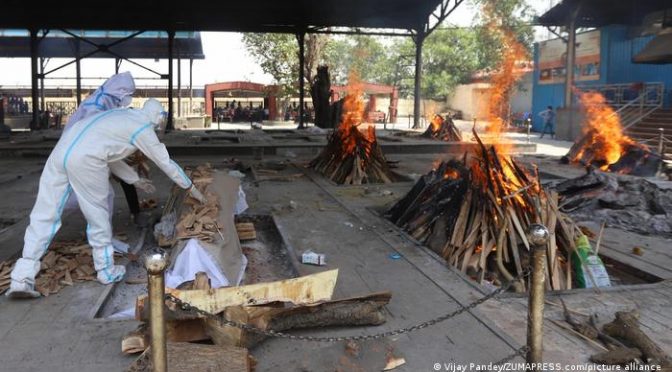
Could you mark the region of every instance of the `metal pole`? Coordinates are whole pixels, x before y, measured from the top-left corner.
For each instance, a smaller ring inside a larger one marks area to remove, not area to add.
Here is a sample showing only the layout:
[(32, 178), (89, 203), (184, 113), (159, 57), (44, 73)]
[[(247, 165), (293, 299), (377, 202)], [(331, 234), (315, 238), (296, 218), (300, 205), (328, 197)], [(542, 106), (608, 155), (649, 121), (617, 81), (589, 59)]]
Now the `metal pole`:
[(305, 34), (305, 30), (301, 30), (297, 35), (299, 46), (299, 111), (299, 127), (300, 129), (304, 128), (304, 108), (305, 86)]
[(531, 141), (531, 136), (530, 138), (531, 132), (531, 125), (532, 127), (531, 119), (529, 118), (526, 119), (527, 133), (527, 143), (530, 143)]
[(115, 74), (118, 74), (119, 72), (119, 71), (121, 60), (120, 58), (115, 58)]
[(173, 49), (175, 32), (171, 30), (172, 31), (168, 31), (168, 107), (167, 130), (174, 130), (173, 113)]
[(31, 88), (32, 110), (32, 120), (30, 128), (32, 130), (38, 128), (39, 113), (38, 81), (38, 42), (37, 30), (32, 29), (30, 32), (30, 42), (31, 64)]
[(529, 288), (528, 315), (527, 344), (528, 348), (526, 361), (531, 364), (542, 362), (543, 346), (543, 327), (545, 292), (545, 276), (546, 248), (549, 238), (549, 231), (544, 225), (538, 224), (531, 224), (529, 228), (528, 239), (533, 245), (531, 281)]
[(167, 372), (167, 355), (164, 301), (165, 293), (164, 272), (167, 266), (167, 260), (164, 252), (153, 252), (145, 257), (144, 261), (148, 276), (148, 285), (150, 316), (150, 339), (152, 363), (154, 372)]
[(420, 128), (420, 117), (421, 95), (422, 67), (422, 48), (425, 38), (424, 27), (417, 31), (415, 38), (416, 49), (415, 62), (414, 94), (414, 115), (413, 128)]
[(181, 66), (180, 49), (179, 40), (177, 43), (177, 99), (177, 116), (180, 117), (182, 116), (181, 101)]
[(40, 106), (42, 111), (44, 112), (46, 111), (45, 92), (45, 85), (44, 87), (45, 81), (44, 71), (45, 67), (45, 58), (41, 57), (39, 58), (40, 64), (39, 62), (40, 72)]
[(78, 107), (81, 103), (82, 90), (81, 85), (81, 74), (80, 51), (80, 41), (75, 39), (75, 43), (76, 73), (76, 100)]
[(189, 62), (189, 108), (188, 113), (192, 115), (193, 105), (193, 79), (192, 81), (193, 75), (193, 59), (190, 59)]

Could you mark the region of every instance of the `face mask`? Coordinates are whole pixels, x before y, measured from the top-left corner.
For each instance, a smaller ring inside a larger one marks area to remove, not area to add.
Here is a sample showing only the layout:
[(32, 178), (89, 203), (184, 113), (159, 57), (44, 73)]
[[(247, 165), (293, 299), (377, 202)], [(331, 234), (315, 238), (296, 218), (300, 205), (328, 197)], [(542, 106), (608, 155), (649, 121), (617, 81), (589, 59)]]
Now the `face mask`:
[(120, 106), (125, 107), (131, 104), (132, 100), (132, 96), (128, 95), (122, 98), (120, 102)]

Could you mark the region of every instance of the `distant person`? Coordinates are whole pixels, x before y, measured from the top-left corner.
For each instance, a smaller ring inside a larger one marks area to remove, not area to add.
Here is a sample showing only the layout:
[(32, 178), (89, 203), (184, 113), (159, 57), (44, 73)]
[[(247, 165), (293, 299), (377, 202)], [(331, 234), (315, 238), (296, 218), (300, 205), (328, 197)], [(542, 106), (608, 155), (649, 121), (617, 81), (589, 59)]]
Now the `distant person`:
[(556, 114), (552, 106), (547, 106), (547, 109), (539, 113), (539, 115), (543, 120), (544, 126), (540, 138), (543, 138), (547, 131), (547, 129), (550, 134), (553, 140), (555, 136), (555, 118)]

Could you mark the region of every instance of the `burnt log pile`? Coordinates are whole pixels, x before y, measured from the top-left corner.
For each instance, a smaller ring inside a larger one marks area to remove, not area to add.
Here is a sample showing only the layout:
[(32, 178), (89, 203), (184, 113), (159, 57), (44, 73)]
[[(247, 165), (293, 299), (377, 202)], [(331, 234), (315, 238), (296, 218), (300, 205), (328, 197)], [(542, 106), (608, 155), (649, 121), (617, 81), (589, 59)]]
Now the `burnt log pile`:
[(590, 131), (574, 143), (567, 154), (561, 158), (561, 163), (577, 163), (586, 166), (592, 166), (607, 171), (622, 174), (627, 174), (637, 176), (655, 176), (660, 168), (662, 161), (661, 156), (653, 152), (646, 146), (631, 140), (627, 142), (620, 144), (621, 148), (620, 155), (615, 162), (613, 156), (605, 143), (596, 142), (597, 134)]
[(590, 169), (585, 175), (577, 178), (564, 181), (554, 186), (560, 197), (560, 209), (564, 212), (570, 214), (576, 221), (593, 221), (604, 222), (607, 227), (617, 227), (624, 230), (648, 235), (650, 234), (672, 238), (672, 190), (660, 188), (654, 183), (642, 178), (611, 174)]
[(421, 136), (426, 138), (430, 138), (445, 141), (454, 141), (458, 142), (462, 140), (461, 132), (455, 125), (451, 118), (443, 118), (443, 116), (436, 114), (432, 119), (429, 126), (426, 130)]
[(443, 162), (433, 170), (421, 177), (407, 195), (400, 200), (386, 213), (386, 217), (417, 240), (444, 258), (447, 262), (480, 283), (486, 281), (499, 286), (514, 279), (513, 287), (517, 292), (525, 291), (526, 282), (515, 280), (527, 269), (530, 247), (526, 233), (531, 223), (544, 223), (552, 233), (547, 248), (547, 288), (554, 290), (570, 289), (572, 285), (572, 274), (568, 259), (575, 246), (575, 238), (580, 232), (572, 220), (559, 210), (557, 192), (548, 192), (541, 187), (537, 176), (532, 176), (512, 158), (500, 155), (495, 147), (486, 147), (475, 132), (479, 147), (474, 154), (465, 154), (463, 159)]

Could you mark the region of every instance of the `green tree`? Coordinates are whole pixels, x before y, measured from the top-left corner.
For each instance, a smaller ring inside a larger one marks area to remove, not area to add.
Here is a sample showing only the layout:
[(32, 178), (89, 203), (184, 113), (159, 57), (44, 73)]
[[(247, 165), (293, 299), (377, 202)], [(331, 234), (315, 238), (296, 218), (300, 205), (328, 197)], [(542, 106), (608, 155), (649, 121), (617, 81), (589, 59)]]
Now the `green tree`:
[[(242, 40), (247, 50), (256, 61), (264, 72), (272, 76), (275, 82), (282, 88), (284, 95), (289, 96), (298, 92), (299, 46), (296, 35), (271, 33), (265, 34), (245, 33)], [(328, 42), (328, 36), (322, 35), (308, 34), (305, 38), (305, 67), (304, 74), (306, 83), (309, 84), (315, 74), (318, 65), (324, 62), (324, 50)]]

